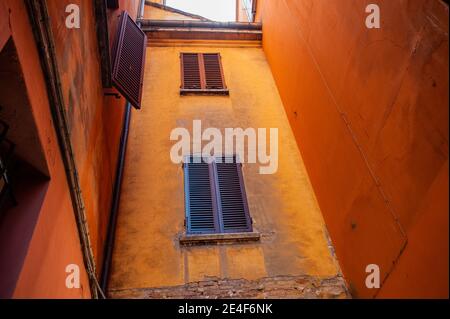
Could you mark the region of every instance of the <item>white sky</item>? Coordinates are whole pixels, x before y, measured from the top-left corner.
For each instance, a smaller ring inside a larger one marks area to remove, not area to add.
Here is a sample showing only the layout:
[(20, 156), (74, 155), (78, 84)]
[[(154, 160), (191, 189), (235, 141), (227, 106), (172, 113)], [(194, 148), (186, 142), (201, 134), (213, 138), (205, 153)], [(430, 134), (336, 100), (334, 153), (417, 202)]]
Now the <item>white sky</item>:
[(191, 13), (203, 16), (206, 18), (216, 21), (236, 21), (236, 0), (166, 0), (166, 5), (175, 8)]

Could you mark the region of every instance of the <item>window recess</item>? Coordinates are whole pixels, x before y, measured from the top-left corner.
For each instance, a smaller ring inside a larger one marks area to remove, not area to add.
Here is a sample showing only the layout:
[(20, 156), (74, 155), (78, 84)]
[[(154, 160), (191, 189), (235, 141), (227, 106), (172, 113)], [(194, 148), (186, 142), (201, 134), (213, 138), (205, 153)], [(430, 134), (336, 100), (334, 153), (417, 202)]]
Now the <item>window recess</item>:
[(12, 189), (8, 171), (10, 167), (11, 161), (15, 146), (15, 144), (10, 141), (6, 138), (7, 133), (9, 128), (7, 124), (0, 120), (0, 217), (3, 210), (2, 207), (7, 199), (8, 196), (14, 205), (18, 205)]
[(228, 95), (229, 91), (226, 87), (220, 53), (181, 53), (180, 57), (181, 63), (181, 83), (180, 92), (182, 95), (191, 94), (205, 94)]

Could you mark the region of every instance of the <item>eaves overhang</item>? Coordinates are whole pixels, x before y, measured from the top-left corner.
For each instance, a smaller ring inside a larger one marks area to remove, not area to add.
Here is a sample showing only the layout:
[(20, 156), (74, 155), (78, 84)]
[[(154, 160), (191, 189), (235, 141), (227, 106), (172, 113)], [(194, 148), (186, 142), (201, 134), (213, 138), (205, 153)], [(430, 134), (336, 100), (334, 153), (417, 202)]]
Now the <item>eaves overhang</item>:
[(162, 40), (168, 39), (173, 40), (212, 40), (221, 41), (225, 40), (234, 41), (255, 41), (260, 42), (262, 39), (262, 25), (258, 23), (219, 22), (209, 21), (197, 21), (175, 20), (145, 20), (140, 20), (142, 30), (146, 33), (149, 40), (155, 39)]

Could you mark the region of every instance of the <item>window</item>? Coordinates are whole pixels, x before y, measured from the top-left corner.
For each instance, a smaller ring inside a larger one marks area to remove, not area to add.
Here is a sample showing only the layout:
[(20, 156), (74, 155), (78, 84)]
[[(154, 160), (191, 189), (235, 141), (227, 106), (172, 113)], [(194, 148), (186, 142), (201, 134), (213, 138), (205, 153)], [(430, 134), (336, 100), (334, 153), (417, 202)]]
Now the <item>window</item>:
[(194, 93), (207, 94), (228, 95), (229, 93), (225, 83), (221, 61), (221, 57), (219, 53), (181, 53), (180, 60), (181, 58), (181, 94), (190, 94)]
[(237, 162), (236, 156), (210, 158), (210, 162), (199, 156), (191, 156), (188, 163), (184, 164), (185, 182), (186, 226), (188, 235), (195, 234), (219, 234), (253, 232), (252, 222), (249, 213), (242, 173), (241, 164)]
[(13, 296), (20, 277), (20, 270), (30, 250), (32, 238), (45, 202), (49, 183), (49, 174), (46, 155), (49, 150), (56, 150), (56, 146), (48, 148), (49, 144), (44, 148), (38, 133), (38, 125), (34, 116), (34, 112), (27, 93), (29, 88), (25, 83), (23, 70), (27, 70), (20, 62), (15, 44), (11, 36), (0, 51), (0, 299), (9, 298)]

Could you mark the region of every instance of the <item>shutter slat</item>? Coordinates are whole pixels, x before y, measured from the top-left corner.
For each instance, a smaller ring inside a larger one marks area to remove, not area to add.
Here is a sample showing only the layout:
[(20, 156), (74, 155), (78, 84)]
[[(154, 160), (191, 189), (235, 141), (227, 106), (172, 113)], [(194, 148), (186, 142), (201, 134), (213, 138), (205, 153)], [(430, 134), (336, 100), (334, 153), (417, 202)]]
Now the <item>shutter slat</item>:
[(147, 38), (145, 34), (124, 10), (121, 16), (117, 34), (113, 51), (113, 70), (112, 79), (114, 85), (135, 108), (141, 108), (141, 104), (145, 58), (146, 46)]

